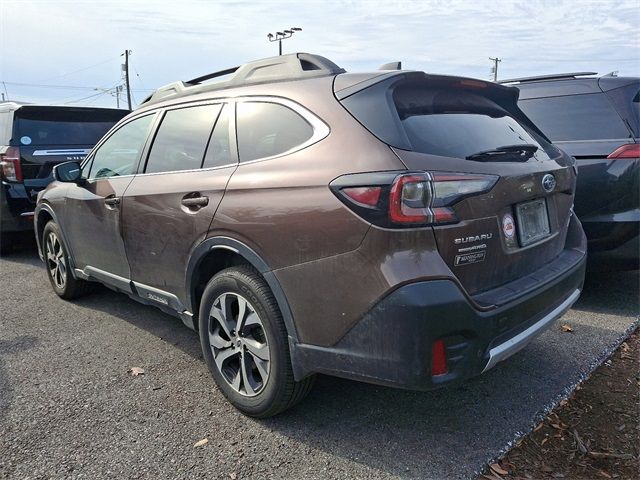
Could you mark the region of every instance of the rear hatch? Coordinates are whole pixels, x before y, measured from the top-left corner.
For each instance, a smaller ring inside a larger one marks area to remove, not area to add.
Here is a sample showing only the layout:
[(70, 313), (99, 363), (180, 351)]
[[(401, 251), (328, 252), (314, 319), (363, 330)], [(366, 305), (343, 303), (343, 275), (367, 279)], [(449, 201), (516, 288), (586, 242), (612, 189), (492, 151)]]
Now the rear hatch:
[[(411, 172), (429, 172), (437, 202), (453, 213), (452, 219), (432, 225), (440, 255), (470, 295), (482, 292), (530, 274), (558, 256), (563, 251), (575, 184), (575, 174), (571, 158), (554, 147), (517, 107), (518, 90), (482, 81), (416, 73), (404, 73), (342, 99), (343, 105), (369, 130), (390, 146)], [(483, 183), (485, 187), (474, 190), (474, 183)]]
[(10, 145), (19, 149), (22, 176), (25, 187), (31, 199), (35, 201), (38, 192), (44, 188), (52, 179), (52, 170), (54, 165), (67, 161), (81, 161), (102, 136), (118, 121), (130, 112), (124, 110), (100, 108), (48, 106), (32, 106), (26, 105), (17, 110), (14, 115), (13, 130)]
[[(640, 174), (640, 161), (637, 144), (640, 137), (640, 81), (636, 78), (608, 77), (598, 78), (597, 92), (583, 93), (575, 87), (571, 90), (563, 87), (565, 81), (559, 81), (550, 85), (544, 90), (529, 84), (518, 85), (521, 90), (519, 106), (557, 146), (576, 158), (579, 172), (575, 209), (580, 219), (602, 221), (602, 216), (626, 212), (623, 217), (619, 216), (616, 220), (637, 218), (637, 214), (628, 214), (639, 208)], [(591, 241), (596, 237), (607, 237), (610, 233), (604, 225), (602, 231), (589, 231)]]

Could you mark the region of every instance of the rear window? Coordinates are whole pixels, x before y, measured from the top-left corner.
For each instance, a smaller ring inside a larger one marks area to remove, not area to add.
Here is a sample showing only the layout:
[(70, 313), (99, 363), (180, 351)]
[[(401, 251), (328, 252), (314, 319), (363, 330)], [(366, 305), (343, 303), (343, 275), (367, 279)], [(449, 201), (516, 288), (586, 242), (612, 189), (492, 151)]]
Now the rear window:
[(16, 111), (12, 140), (12, 144), (19, 145), (47, 146), (54, 145), (93, 145), (118, 121), (130, 112), (124, 110), (57, 108), (23, 108)]
[(548, 159), (542, 144), (502, 108), (488, 98), (469, 92), (443, 88), (420, 88), (414, 87), (404, 88), (400, 87), (394, 90), (393, 98), (402, 126), (414, 151), (442, 156), (463, 158), (476, 153), (510, 145), (527, 144), (537, 145), (540, 149), (533, 155), (539, 159)]
[(573, 141), (603, 139), (623, 139), (631, 137), (631, 133), (604, 93), (600, 94), (586, 94), (521, 100), (518, 105), (540, 129), (553, 141)]
[[(540, 160), (547, 160), (550, 156), (546, 150), (552, 147), (545, 140), (527, 128), (488, 94), (481, 94), (469, 89), (454, 87), (445, 82), (405, 81), (396, 82), (392, 80), (381, 82), (345, 99), (341, 102), (360, 122), (385, 143), (402, 149), (446, 157), (465, 158), (471, 155), (515, 145), (529, 144), (539, 148), (532, 156)], [(512, 99), (509, 103), (515, 107)]]
[(640, 81), (636, 81), (631, 84), (611, 90), (606, 91), (607, 98), (616, 109), (618, 113), (628, 124), (635, 138), (640, 138)]

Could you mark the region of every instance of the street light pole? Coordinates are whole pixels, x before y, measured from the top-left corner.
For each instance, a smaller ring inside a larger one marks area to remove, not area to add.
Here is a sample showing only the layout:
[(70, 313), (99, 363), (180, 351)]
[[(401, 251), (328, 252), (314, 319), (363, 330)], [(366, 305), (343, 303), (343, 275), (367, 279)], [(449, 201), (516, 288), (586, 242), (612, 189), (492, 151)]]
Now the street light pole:
[(296, 32), (303, 29), (298, 27), (293, 27), (288, 30), (283, 30), (282, 32), (270, 33), (267, 34), (267, 37), (270, 42), (278, 41), (279, 47), (279, 55), (282, 55), (282, 40), (289, 38)]
[(124, 54), (120, 55), (125, 57), (125, 62), (123, 66), (123, 69), (125, 77), (126, 91), (127, 95), (128, 109), (131, 110), (131, 96), (130, 92), (129, 71), (129, 55), (132, 53), (131, 50), (125, 50)]

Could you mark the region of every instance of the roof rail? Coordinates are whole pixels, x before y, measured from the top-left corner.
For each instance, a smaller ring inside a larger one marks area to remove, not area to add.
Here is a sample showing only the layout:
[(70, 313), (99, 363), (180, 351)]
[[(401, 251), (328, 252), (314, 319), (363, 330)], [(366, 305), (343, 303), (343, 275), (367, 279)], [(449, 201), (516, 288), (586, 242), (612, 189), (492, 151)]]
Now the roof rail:
[(584, 76), (588, 76), (597, 75), (597, 72), (578, 72), (574, 73), (567, 73), (555, 74), (536, 76), (517, 78), (501, 80), (497, 82), (501, 84), (508, 83), (522, 83), (538, 81), (551, 80), (559, 79), (574, 78)]
[[(230, 68), (198, 77), (187, 82), (180, 81), (161, 87), (143, 101), (141, 105), (157, 102), (170, 96), (180, 96), (188, 94), (252, 84), (267, 83), (339, 74), (346, 72), (336, 64), (322, 56), (305, 53), (295, 53), (253, 61), (237, 67)], [(234, 74), (231, 78), (225, 81), (202, 85), (202, 82), (230, 74)]]

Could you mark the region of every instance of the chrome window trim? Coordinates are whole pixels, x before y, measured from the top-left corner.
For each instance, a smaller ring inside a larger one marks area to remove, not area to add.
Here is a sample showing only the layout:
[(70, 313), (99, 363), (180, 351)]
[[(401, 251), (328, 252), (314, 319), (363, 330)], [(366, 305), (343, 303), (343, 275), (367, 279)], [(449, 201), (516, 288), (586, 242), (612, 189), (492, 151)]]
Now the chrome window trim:
[(164, 174), (186, 173), (190, 173), (222, 169), (231, 167), (235, 167), (239, 164), (236, 162), (232, 163), (214, 167), (191, 169), (187, 170), (166, 171), (160, 172), (140, 173), (133, 175), (126, 175), (129, 176), (135, 176), (140, 177), (145, 176), (166, 175)]

